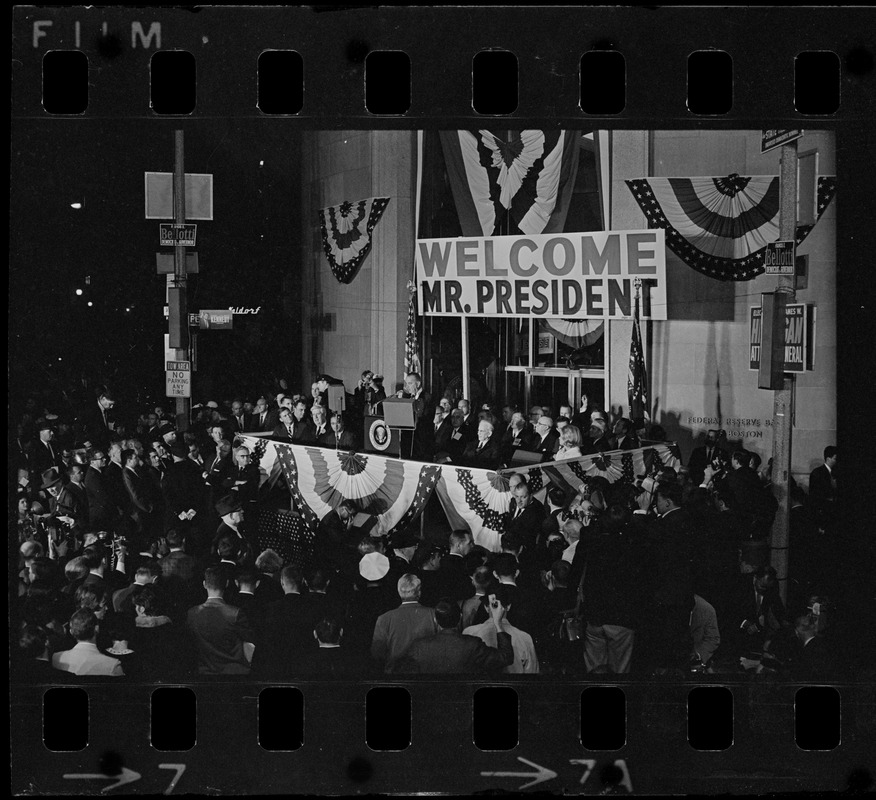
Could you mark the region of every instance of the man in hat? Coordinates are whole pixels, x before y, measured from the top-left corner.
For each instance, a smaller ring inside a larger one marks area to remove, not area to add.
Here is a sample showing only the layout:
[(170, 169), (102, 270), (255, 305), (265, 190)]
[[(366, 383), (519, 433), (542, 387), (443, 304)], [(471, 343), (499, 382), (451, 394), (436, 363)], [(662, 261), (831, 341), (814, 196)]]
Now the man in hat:
[(224, 496), (215, 505), (216, 511), (221, 519), (214, 541), (214, 546), (223, 536), (232, 536), (238, 546), (239, 552), (239, 563), (244, 566), (250, 566), (254, 563), (253, 551), (244, 522), (244, 512), (239, 499), (232, 493)]
[(166, 450), (177, 441), (177, 435), (175, 427), (170, 422), (162, 422), (159, 426), (157, 433)]
[(53, 467), (60, 468), (61, 464), (61, 450), (53, 445), (54, 433), (53, 423), (42, 417), (35, 425), (39, 437), (30, 444), (29, 463), (32, 475), (32, 483), (37, 483), (42, 473)]
[(53, 467), (43, 472), (41, 490), (46, 491), (49, 501), (49, 513), (44, 516), (44, 523), (51, 528), (57, 528), (56, 534), (52, 538), (57, 542), (62, 538), (65, 531), (76, 534), (81, 532), (86, 521), (86, 514), (81, 502), (75, 494), (63, 483), (60, 471)]
[(407, 528), (389, 537), (388, 544), (390, 551), (388, 555), (390, 566), (391, 578), (396, 580), (406, 573), (414, 572), (411, 562), (417, 549), (420, 544), (420, 540), (412, 528)]

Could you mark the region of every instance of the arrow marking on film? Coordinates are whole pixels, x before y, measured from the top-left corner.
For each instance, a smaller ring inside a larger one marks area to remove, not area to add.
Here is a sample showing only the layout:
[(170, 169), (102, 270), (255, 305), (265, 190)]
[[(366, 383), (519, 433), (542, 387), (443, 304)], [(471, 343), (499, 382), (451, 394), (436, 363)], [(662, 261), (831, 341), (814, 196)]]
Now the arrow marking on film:
[(171, 794), (186, 768), (186, 764), (173, 764), (166, 763), (158, 765), (159, 769), (172, 769), (177, 771), (164, 793), (166, 795)]
[(536, 770), (536, 772), (485, 771), (480, 772), (482, 776), (505, 777), (511, 777), (534, 778), (518, 788), (524, 789), (537, 784), (557, 777), (557, 773), (519, 756), (518, 760), (528, 765)]
[(105, 787), (101, 790), (102, 793), (107, 792), (119, 786), (137, 781), (141, 778), (141, 774), (122, 766), (120, 775), (107, 775), (102, 773), (82, 774), (64, 774), (63, 779), (105, 779), (117, 781)]

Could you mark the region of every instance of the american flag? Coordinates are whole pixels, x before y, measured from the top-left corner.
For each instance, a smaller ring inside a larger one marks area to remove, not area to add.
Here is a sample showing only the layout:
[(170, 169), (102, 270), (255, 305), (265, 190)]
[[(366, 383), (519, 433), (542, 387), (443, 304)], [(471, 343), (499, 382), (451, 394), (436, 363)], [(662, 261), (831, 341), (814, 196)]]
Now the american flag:
[(643, 418), (646, 422), (650, 420), (648, 397), (647, 374), (644, 360), (639, 321), (639, 300), (638, 293), (635, 299), (633, 326), (629, 360), (628, 387), (629, 415), (633, 421)]
[(421, 367), (419, 353), (416, 323), (415, 294), (416, 290), (413, 283), (409, 281), (408, 286), (410, 291), (410, 295), (407, 327), (405, 341), (404, 366), (404, 371), (406, 375), (413, 373), (421, 374)]

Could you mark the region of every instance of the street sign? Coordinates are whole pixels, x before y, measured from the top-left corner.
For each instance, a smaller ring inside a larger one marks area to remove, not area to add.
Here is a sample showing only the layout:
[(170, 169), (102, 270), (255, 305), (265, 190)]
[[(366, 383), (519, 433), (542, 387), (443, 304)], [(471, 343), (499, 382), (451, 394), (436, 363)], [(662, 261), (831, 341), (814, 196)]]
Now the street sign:
[[(145, 172), (145, 219), (175, 219), (173, 199), (173, 172)], [(213, 220), (213, 174), (185, 173), (185, 218), (193, 220)]]
[(196, 243), (196, 224), (183, 224), (179, 225), (172, 223), (160, 223), (160, 245), (165, 246), (179, 245), (189, 247), (194, 247)]
[(191, 361), (166, 361), (166, 396), (170, 398), (173, 397), (191, 397)]
[[(811, 349), (814, 341), (814, 325), (815, 307), (805, 304), (787, 304), (785, 311), (785, 330), (783, 371), (789, 373), (800, 373), (813, 368)], [(762, 337), (762, 308), (759, 306), (750, 308), (750, 334), (749, 369), (753, 371), (759, 370), (760, 364)]]
[(233, 327), (233, 313), (228, 309), (220, 309), (218, 310), (201, 310), (199, 313), (199, 327), (203, 330), (231, 330)]
[(189, 326), (195, 328), (200, 328), (200, 315), (197, 313), (189, 313)]
[(764, 153), (772, 149), (800, 138), (804, 133), (802, 129), (789, 130), (773, 129), (763, 129), (762, 136), (761, 152)]
[(778, 241), (776, 242), (768, 243), (764, 252), (764, 260), (765, 274), (782, 275), (789, 275), (793, 276), (795, 273), (795, 241)]
[[(166, 252), (156, 253), (156, 258), (157, 274), (174, 275), (174, 254)], [(190, 251), (185, 253), (185, 268), (186, 274), (199, 274), (199, 262), (198, 253)]]

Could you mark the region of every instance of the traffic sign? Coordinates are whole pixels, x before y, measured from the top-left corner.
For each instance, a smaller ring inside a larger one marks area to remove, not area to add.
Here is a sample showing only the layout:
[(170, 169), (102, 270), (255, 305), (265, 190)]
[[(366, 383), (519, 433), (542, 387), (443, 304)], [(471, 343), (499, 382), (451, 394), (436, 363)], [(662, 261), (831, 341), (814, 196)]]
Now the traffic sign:
[(166, 396), (170, 398), (173, 397), (191, 397), (191, 361), (166, 361)]
[(789, 275), (793, 276), (795, 273), (795, 241), (778, 241), (776, 242), (768, 243), (764, 252), (764, 262), (765, 274), (784, 275)]
[(179, 225), (172, 223), (160, 223), (160, 245), (165, 246), (170, 246), (179, 245), (189, 247), (194, 247), (196, 243), (196, 233), (197, 225), (189, 223)]
[(772, 149), (800, 138), (804, 133), (802, 129), (787, 130), (779, 129), (763, 129), (762, 136), (761, 152), (764, 153)]

